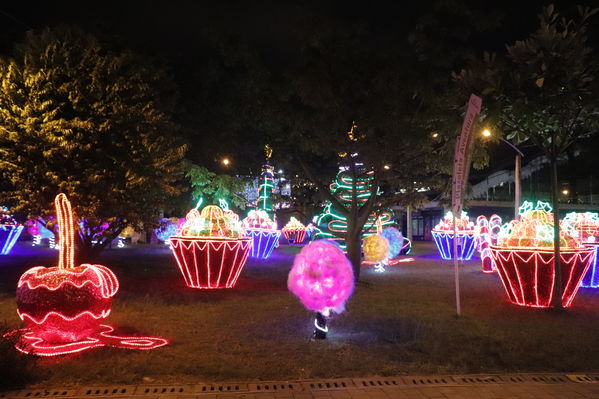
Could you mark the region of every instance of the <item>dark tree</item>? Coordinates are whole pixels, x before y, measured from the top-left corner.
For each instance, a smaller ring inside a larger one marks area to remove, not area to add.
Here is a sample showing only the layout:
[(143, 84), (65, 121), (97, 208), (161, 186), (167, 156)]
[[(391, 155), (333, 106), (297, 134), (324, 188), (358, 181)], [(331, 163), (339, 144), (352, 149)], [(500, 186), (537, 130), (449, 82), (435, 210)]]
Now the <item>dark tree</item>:
[[(187, 147), (177, 138), (178, 127), (171, 119), (175, 91), (165, 73), (147, 60), (128, 52), (115, 53), (108, 50), (92, 36), (77, 29), (59, 28), (28, 33), (24, 41), (17, 45), (12, 57), (0, 61), (0, 82), (3, 88), (0, 92), (0, 180), (8, 187), (0, 193), (0, 201), (31, 218), (45, 218), (54, 214), (53, 201), (55, 195), (63, 191), (72, 200), (77, 217), (85, 223), (80, 235), (84, 253), (101, 250), (129, 223), (153, 223), (171, 195), (181, 192), (177, 182), (182, 173), (182, 161)], [(107, 221), (108, 229), (100, 228)], [(100, 241), (93, 245), (92, 238)]]
[(472, 69), (463, 71), (456, 77), (467, 87), (479, 90), (492, 105), (489, 111), (490, 119), (496, 123), (498, 128), (504, 130), (507, 138), (519, 142), (529, 141), (542, 150), (551, 162), (551, 199), (555, 220), (554, 244), (556, 277), (554, 287), (554, 307), (562, 308), (562, 283), (561, 278), (559, 208), (558, 160), (574, 143), (597, 132), (599, 125), (599, 104), (597, 75), (599, 68), (597, 59), (587, 41), (588, 21), (599, 9), (578, 8), (579, 15), (576, 19), (561, 17), (551, 5), (543, 9), (539, 17), (540, 24), (537, 30), (526, 39), (507, 46), (506, 60), (488, 54)]

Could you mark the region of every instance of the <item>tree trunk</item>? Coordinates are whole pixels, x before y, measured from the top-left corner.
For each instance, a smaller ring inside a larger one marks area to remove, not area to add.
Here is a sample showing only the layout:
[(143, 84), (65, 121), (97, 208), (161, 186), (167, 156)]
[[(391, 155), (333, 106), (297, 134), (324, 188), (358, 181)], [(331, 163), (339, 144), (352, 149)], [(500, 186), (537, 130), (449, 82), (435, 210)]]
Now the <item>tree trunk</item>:
[(557, 169), (557, 158), (553, 157), (551, 160), (552, 173), (551, 194), (554, 217), (554, 264), (555, 276), (553, 290), (553, 307), (557, 309), (563, 309), (562, 297), (563, 293), (562, 280), (562, 274), (560, 250), (560, 235), (559, 212), (559, 206), (558, 199), (559, 193)]
[(351, 262), (354, 274), (355, 282), (359, 281), (360, 274), (361, 268), (361, 230), (354, 234), (351, 230), (347, 232), (346, 241), (347, 252), (347, 256), (350, 261)]

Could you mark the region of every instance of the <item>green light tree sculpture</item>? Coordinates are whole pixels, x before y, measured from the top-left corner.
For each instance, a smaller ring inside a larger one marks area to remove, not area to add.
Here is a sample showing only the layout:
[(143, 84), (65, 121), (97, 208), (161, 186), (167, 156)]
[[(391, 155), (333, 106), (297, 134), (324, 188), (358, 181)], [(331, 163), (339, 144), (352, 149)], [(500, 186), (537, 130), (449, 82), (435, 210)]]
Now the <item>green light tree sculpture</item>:
[[(344, 209), (341, 210), (331, 202), (327, 200), (323, 213), (314, 217), (314, 224), (318, 227), (319, 231), (314, 235), (314, 239), (327, 239), (336, 241), (345, 250), (346, 246), (345, 238), (348, 232), (348, 220), (342, 211), (350, 209), (354, 192), (359, 206), (363, 206), (371, 196), (374, 179), (373, 173), (362, 172), (354, 179), (349, 170), (341, 170), (337, 175), (334, 182), (330, 186), (330, 192), (337, 198)], [(376, 233), (376, 220), (380, 216), (382, 227), (393, 224), (393, 216), (391, 211), (385, 209), (378, 212), (374, 212), (369, 215), (366, 222), (363, 226), (361, 236), (364, 237)]]

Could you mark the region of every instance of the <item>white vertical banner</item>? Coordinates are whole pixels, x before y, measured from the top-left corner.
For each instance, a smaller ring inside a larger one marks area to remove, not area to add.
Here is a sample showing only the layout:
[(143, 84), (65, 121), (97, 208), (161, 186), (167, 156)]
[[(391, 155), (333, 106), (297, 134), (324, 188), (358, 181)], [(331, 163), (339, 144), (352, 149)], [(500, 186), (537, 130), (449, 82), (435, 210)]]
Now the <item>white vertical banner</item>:
[(453, 174), (452, 181), (452, 202), (453, 224), (454, 229), (453, 234), (453, 253), (456, 300), (456, 314), (461, 316), (460, 291), (458, 261), (458, 240), (456, 224), (456, 218), (461, 218), (463, 206), (463, 197), (469, 174), (471, 157), (472, 131), (481, 108), (483, 99), (471, 93), (466, 113), (460, 134), (456, 141), (454, 156)]
[(459, 218), (461, 214), (463, 203), (463, 195), (465, 186), (469, 175), (470, 165), (470, 158), (472, 138), (472, 130), (480, 111), (482, 103), (482, 99), (472, 93), (469, 100), (468, 106), (460, 134), (456, 142), (454, 158), (452, 185), (452, 212)]

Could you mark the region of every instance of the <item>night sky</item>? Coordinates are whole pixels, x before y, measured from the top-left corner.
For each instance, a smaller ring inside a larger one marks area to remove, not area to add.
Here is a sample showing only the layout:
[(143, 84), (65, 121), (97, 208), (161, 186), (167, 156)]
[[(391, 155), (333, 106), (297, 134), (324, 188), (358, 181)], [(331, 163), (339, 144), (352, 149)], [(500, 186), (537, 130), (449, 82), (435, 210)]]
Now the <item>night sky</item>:
[[(144, 53), (164, 58), (177, 63), (192, 62), (203, 48), (204, 38), (215, 32), (238, 36), (259, 50), (267, 60), (285, 67), (285, 62), (292, 62), (302, 42), (314, 27), (330, 25), (346, 26), (349, 30), (358, 25), (365, 26), (381, 38), (405, 35), (419, 16), (432, 11), (431, 1), (412, 2), (388, 1), (313, 1), (295, 2), (273, 1), (124, 1), (58, 1), (35, 4), (28, 2), (8, 2), (0, 6), (0, 51), (7, 52), (14, 40), (19, 40), (25, 31), (60, 24), (77, 25), (98, 35), (106, 41)], [(523, 37), (535, 28), (539, 9), (549, 2), (538, 0), (496, 2), (465, 1), (472, 10), (502, 16), (500, 26), (475, 38), (475, 46), (480, 49), (502, 50), (504, 44)], [(557, 1), (558, 9), (573, 10), (572, 1)], [(583, 4), (599, 6), (599, 1), (586, 0)], [(593, 39), (598, 37), (599, 29), (593, 29)], [(439, 13), (439, 25), (447, 23)]]
[[(27, 30), (62, 24), (78, 26), (97, 35), (101, 41), (118, 49), (130, 49), (153, 57), (173, 70), (176, 74), (178, 70), (190, 71), (201, 62), (208, 43), (213, 36), (226, 36), (238, 38), (258, 53), (267, 67), (274, 71), (283, 73), (300, 61), (302, 47), (315, 31), (331, 26), (351, 30), (360, 27), (368, 30), (375, 41), (401, 40), (414, 28), (414, 22), (427, 13), (433, 15), (441, 31), (448, 24), (460, 24), (458, 20), (434, 9), (432, 1), (414, 1), (407, 4), (402, 1), (291, 1), (124, 1), (57, 1), (34, 4), (27, 2), (6, 2), (0, 6), (0, 53), (9, 53), (15, 41), (20, 41)], [(537, 27), (537, 14), (548, 1), (534, 0), (489, 2), (488, 1), (464, 1), (473, 12), (499, 21), (497, 26), (475, 35), (469, 39), (475, 51), (491, 50), (501, 52), (507, 44), (523, 38)], [(501, 146), (495, 146), (492, 167), (499, 167), (513, 157), (510, 150)], [(596, 48), (599, 43), (599, 21), (596, 15), (591, 28), (591, 39)], [(557, 1), (558, 11), (574, 12), (572, 1)], [(586, 0), (583, 4), (599, 6), (599, 1)], [(185, 96), (185, 83), (179, 82), (182, 88)], [(445, 3), (451, 5), (453, 1), (449, 0)]]

